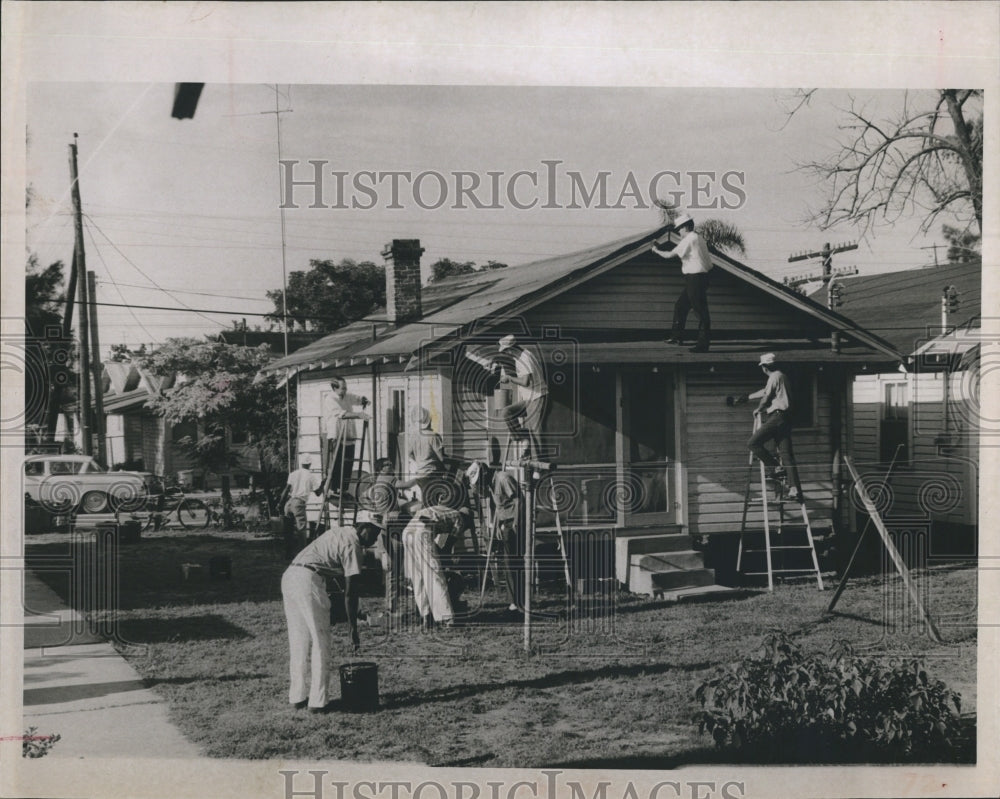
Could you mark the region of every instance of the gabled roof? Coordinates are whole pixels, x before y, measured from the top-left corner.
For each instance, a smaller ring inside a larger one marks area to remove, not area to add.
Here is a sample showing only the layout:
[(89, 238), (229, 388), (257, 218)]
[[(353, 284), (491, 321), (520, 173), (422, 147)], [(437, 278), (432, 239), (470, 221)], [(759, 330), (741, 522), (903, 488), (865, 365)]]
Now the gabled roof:
[[(386, 322), (384, 310), (351, 324), (265, 367), (262, 372), (284, 372), (288, 377), (301, 370), (326, 368), (336, 365), (407, 360), (447, 348), (472, 332), (480, 333), (562, 293), (648, 250), (651, 243), (672, 231), (666, 226), (569, 254), (496, 270), (478, 272), (433, 283), (422, 288), (422, 319), (396, 327)], [(894, 361), (901, 356), (889, 343), (861, 329), (850, 320), (725, 255), (712, 250), (713, 263), (736, 277), (850, 335)]]
[[(945, 286), (955, 286), (959, 293), (959, 307), (957, 312), (949, 314), (949, 327), (966, 326), (981, 315), (982, 264), (977, 262), (953, 264), (869, 275), (837, 278), (843, 289), (840, 313), (888, 341), (903, 354), (911, 354), (923, 343), (941, 334), (941, 300)], [(828, 292), (826, 285), (810, 296), (825, 306)]]

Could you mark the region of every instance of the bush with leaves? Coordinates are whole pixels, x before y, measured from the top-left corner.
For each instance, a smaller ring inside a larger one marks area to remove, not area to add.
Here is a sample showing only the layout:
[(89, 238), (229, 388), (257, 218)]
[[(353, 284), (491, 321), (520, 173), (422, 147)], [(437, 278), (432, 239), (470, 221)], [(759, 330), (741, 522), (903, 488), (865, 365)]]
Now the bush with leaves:
[(29, 727), (22, 737), (22, 757), (29, 758), (37, 758), (44, 757), (49, 751), (61, 738), (60, 734), (42, 735), (37, 735), (37, 727)]
[(711, 734), (718, 747), (736, 751), (743, 757), (766, 762), (918, 762), (959, 760), (965, 744), (959, 695), (939, 680), (931, 680), (919, 659), (880, 659), (855, 656), (848, 644), (841, 644), (828, 656), (806, 654), (783, 633), (767, 637), (758, 656), (745, 659), (702, 684), (695, 693), (703, 709), (694, 716), (700, 730)]

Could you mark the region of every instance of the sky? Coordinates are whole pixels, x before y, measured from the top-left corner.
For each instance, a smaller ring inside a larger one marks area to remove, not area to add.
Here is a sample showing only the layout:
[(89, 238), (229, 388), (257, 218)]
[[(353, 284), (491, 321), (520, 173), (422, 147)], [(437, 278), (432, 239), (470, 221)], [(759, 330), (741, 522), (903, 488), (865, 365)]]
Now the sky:
[[(72, 259), (73, 233), (68, 147), (77, 132), (87, 267), (97, 275), (99, 301), (132, 307), (99, 307), (101, 346), (154, 344), (172, 336), (213, 333), (245, 319), (252, 328), (273, 306), (264, 293), (280, 287), (284, 271), (307, 270), (310, 259), (382, 261), (380, 251), (393, 238), (420, 238), (425, 271), (438, 258), (518, 264), (648, 231), (659, 224), (659, 212), (648, 205), (650, 179), (667, 170), (658, 187), (681, 192), (678, 204), (698, 220), (715, 216), (741, 229), (749, 249), (745, 263), (778, 279), (816, 269), (817, 262), (787, 263), (789, 254), (860, 239), (860, 232), (847, 226), (824, 231), (802, 220), (823, 200), (823, 187), (796, 165), (834, 152), (842, 108), (855, 98), (877, 114), (899, 108), (902, 91), (826, 90), (789, 119), (789, 90), (495, 86), (298, 85), (208, 83), (192, 120), (171, 118), (174, 83), (34, 83), (27, 90), (27, 178), (32, 197), (27, 223), (27, 245), (43, 265)], [(857, 266), (863, 274), (933, 264), (931, 245), (944, 242), (938, 225), (926, 237), (918, 232), (918, 218), (871, 231), (856, 250), (835, 256), (835, 266)], [(281, 159), (294, 162), (292, 177), (304, 181), (313, 174), (309, 160), (323, 161), (322, 208), (308, 208), (317, 192), (299, 185), (284, 215), (284, 251), (276, 108), (280, 113)], [(389, 181), (357, 176), (363, 171), (441, 174), (447, 195), (438, 209), (441, 182), (431, 174), (415, 185), (402, 177), (394, 204)], [(480, 203), (501, 208), (457, 208), (455, 171), (472, 172)], [(607, 172), (608, 200), (572, 203), (573, 171), (586, 189)], [(373, 205), (341, 208), (333, 171), (346, 173), (343, 205)], [(690, 172), (715, 173), (695, 179), (707, 189), (696, 198)], [(638, 189), (613, 208), (632, 175)], [(514, 208), (506, 190), (513, 184), (513, 199), (531, 209)], [(499, 201), (491, 199), (491, 180), (497, 181)], [(352, 189), (355, 179), (375, 190)]]

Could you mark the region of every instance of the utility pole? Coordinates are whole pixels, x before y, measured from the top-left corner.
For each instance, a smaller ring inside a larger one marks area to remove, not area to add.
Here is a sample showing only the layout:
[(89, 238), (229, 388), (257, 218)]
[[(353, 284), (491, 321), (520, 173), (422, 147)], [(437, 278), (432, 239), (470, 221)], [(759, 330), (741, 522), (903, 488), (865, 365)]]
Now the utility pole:
[(933, 245), (923, 246), (919, 248), (925, 250), (929, 249), (933, 249), (934, 253), (934, 268), (939, 266), (938, 256), (937, 251), (939, 247), (944, 246), (935, 242)]
[[(274, 114), (276, 122), (276, 132), (278, 156), (278, 175), (282, 270), (282, 321), (284, 352), (285, 358), (289, 353), (287, 302), (286, 225), (284, 199), (281, 195), (282, 191), (281, 172), (282, 141), (281, 136), (281, 113), (291, 113), (293, 109), (280, 109), (278, 88), (276, 83), (274, 87), (275, 97), (275, 111), (262, 111), (261, 114)], [(287, 469), (289, 473), (293, 471), (293, 462), (291, 432), (291, 415), (290, 380), (286, 379), (284, 384), (286, 397), (286, 449)]]
[(78, 136), (74, 132), (74, 140), (70, 147), (71, 194), (74, 213), (75, 241), (74, 252), (74, 269), (78, 292), (77, 301), (79, 308), (79, 339), (80, 345), (79, 370), (80, 374), (78, 404), (83, 453), (87, 455), (93, 455), (93, 446), (89, 416), (90, 410), (90, 362), (88, 306), (82, 216), (82, 205), (80, 195), (77, 162), (77, 144)]
[(857, 249), (859, 245), (855, 242), (849, 242), (832, 247), (827, 242), (820, 251), (805, 251), (792, 254), (788, 259), (789, 263), (816, 258), (821, 258), (822, 274), (806, 274), (785, 277), (783, 283), (791, 288), (820, 279), (827, 285), (832, 277), (857, 274), (858, 270), (856, 266), (833, 269), (832, 256), (838, 253)]
[[(65, 365), (68, 373), (72, 358), (70, 354), (72, 346), (72, 322), (77, 281), (76, 265), (76, 252), (74, 247), (74, 253), (68, 276), (65, 307), (61, 328), (61, 336), (59, 342), (60, 359), (65, 358)], [(58, 379), (52, 379), (49, 389), (49, 404), (47, 409), (46, 430), (46, 442), (54, 445), (60, 409), (62, 404), (63, 388), (63, 382)], [(65, 376), (66, 372), (59, 375)]]
[(96, 299), (96, 279), (94, 271), (87, 271), (88, 292), (90, 304), (89, 310), (90, 334), (92, 349), (92, 367), (94, 386), (95, 429), (97, 437), (97, 461), (107, 469), (111, 466), (107, 459), (106, 434), (106, 420), (104, 415), (103, 398), (103, 379), (100, 355)]

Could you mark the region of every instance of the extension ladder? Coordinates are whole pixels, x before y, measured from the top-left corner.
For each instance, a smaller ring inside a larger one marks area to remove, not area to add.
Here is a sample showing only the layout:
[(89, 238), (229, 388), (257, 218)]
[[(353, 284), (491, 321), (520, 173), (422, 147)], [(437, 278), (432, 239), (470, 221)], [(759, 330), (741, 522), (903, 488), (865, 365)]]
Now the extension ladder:
[[(754, 475), (754, 456), (752, 452), (749, 457), (749, 463), (745, 490), (737, 562), (737, 572), (749, 576), (767, 576), (768, 589), (773, 591), (774, 575), (793, 573), (799, 574), (811, 572), (815, 573), (819, 590), (824, 588), (806, 503), (800, 493), (797, 500), (787, 499), (786, 492), (787, 485), (784, 479), (777, 482), (774, 499), (769, 501), (768, 492), (768, 480), (765, 464), (758, 459), (760, 490), (759, 498), (752, 497), (751, 492)], [(790, 531), (786, 529), (785, 504), (799, 504), (804, 528), (805, 544), (784, 544)], [(750, 505), (760, 503), (763, 519), (763, 548), (750, 548), (745, 545), (745, 538), (748, 534), (747, 525)], [(812, 568), (775, 568), (773, 554), (778, 551), (810, 551)], [(764, 553), (765, 571), (743, 571), (743, 554), (758, 554)], [(760, 419), (755, 415), (754, 432), (760, 427)], [(777, 520), (771, 518), (772, 508), (777, 508)], [(777, 543), (772, 540), (772, 531), (775, 535)]]

